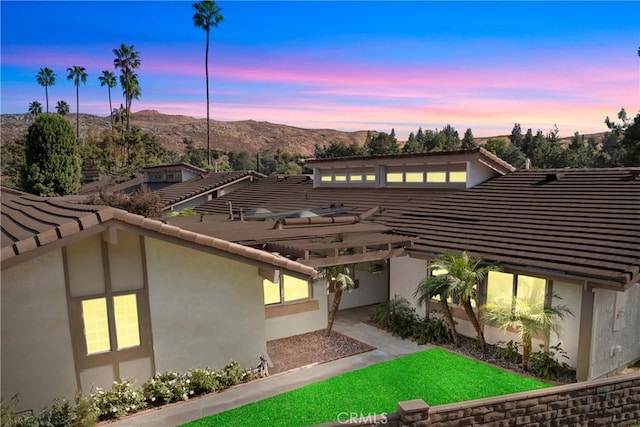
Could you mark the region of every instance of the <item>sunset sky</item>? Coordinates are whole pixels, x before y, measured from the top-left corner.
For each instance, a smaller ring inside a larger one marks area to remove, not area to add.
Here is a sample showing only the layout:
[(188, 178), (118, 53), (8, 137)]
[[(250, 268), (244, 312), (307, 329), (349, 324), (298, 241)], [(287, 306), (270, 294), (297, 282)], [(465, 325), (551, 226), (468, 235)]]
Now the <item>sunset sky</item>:
[[(622, 106), (633, 116), (640, 110), (640, 2), (383, 2), (304, 2), (220, 1), (224, 22), (211, 33), (210, 61), (211, 117), (216, 120), (233, 121), (251, 119), (308, 128), (390, 131), (393, 127), (400, 140), (419, 128), (435, 129), (451, 123), (461, 135), (470, 127), (476, 137), (509, 134), (517, 121), (525, 129), (549, 131), (556, 123), (562, 136), (605, 131), (604, 117), (614, 117)], [(204, 64), (205, 32), (193, 26), (191, 1), (117, 2), (95, 1), (51, 2), (1, 1), (1, 113), (25, 113), (34, 99), (45, 105), (45, 89), (37, 85), (35, 77), (41, 67), (51, 67), (57, 75), (55, 86), (49, 88), (49, 110), (60, 100), (68, 101), (72, 113), (76, 113), (75, 86), (66, 78), (68, 66), (85, 66), (89, 75), (86, 85), (80, 87), (80, 112), (109, 116), (107, 89), (97, 81), (102, 70), (113, 70), (113, 49), (124, 43), (135, 46), (143, 63), (138, 71), (143, 97), (132, 105), (133, 111), (148, 110), (206, 118)], [(123, 102), (120, 87), (112, 92), (114, 108)]]

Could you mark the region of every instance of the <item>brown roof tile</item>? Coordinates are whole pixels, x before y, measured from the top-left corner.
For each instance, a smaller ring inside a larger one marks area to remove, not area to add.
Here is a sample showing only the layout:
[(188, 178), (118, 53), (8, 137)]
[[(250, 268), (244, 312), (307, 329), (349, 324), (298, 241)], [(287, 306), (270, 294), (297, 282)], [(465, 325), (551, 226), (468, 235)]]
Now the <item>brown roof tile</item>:
[[(245, 210), (261, 207), (277, 212), (328, 206), (332, 204), (343, 205), (353, 213), (360, 213), (379, 205), (381, 210), (370, 219), (400, 234), (418, 236), (411, 251), (429, 256), (448, 251), (459, 251), (466, 248), (490, 261), (496, 261), (516, 267), (553, 272), (610, 283), (629, 284), (639, 279), (640, 253), (640, 179), (636, 178), (638, 168), (600, 169), (520, 170), (494, 178), (469, 190), (449, 192), (426, 189), (387, 188), (312, 188), (312, 181), (307, 176), (294, 176), (283, 179), (271, 177), (200, 206), (195, 210), (206, 215), (203, 222), (192, 226), (206, 228), (208, 223), (219, 221), (217, 231), (238, 242), (249, 243), (261, 238), (265, 241), (282, 240), (277, 233), (246, 223), (226, 222), (230, 202), (236, 211), (240, 206)], [(364, 224), (344, 225), (344, 232)], [(296, 231), (278, 230), (291, 233)]]
[[(27, 253), (40, 247), (46, 246), (86, 229), (114, 220), (120, 221), (165, 235), (176, 237), (186, 242), (193, 242), (197, 244), (244, 257), (248, 260), (283, 268), (281, 256), (206, 236), (114, 208), (67, 203), (55, 198), (48, 199), (30, 195), (21, 195), (3, 189), (1, 193), (2, 207), (1, 211), (2, 261), (6, 261)], [(318, 273), (312, 268), (293, 261), (286, 267), (289, 271), (308, 276), (314, 276)]]

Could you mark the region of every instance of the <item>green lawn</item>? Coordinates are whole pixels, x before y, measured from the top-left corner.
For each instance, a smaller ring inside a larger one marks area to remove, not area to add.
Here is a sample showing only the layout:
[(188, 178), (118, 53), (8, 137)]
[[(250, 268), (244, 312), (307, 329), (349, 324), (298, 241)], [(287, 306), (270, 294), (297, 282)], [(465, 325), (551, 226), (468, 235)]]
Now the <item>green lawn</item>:
[(516, 375), (437, 348), (428, 350), (360, 369), (232, 410), (195, 421), (184, 425), (189, 427), (200, 426), (304, 426), (337, 420), (339, 413), (354, 412), (365, 415), (396, 412), (399, 401), (421, 398), (431, 406), (547, 387), (551, 385), (536, 380)]

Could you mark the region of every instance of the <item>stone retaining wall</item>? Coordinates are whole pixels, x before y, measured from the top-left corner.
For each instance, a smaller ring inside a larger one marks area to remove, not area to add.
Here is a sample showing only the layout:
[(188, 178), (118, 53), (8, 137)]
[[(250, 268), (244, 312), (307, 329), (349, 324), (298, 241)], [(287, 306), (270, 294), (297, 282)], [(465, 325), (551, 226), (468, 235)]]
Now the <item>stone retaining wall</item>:
[(420, 399), (399, 403), (397, 413), (348, 419), (340, 419), (336, 422), (321, 425), (327, 427), (350, 426), (426, 427), (477, 426), (505, 427), (512, 426), (550, 427), (571, 425), (580, 426), (628, 426), (640, 424), (640, 374), (632, 374), (559, 386), (544, 389), (458, 403), (430, 407)]

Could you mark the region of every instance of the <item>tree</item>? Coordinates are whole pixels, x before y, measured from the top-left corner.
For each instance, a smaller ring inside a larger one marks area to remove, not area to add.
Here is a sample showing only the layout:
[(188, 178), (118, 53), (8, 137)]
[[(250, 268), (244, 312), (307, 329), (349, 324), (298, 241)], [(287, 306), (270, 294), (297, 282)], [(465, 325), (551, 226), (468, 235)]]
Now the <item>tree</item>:
[(433, 297), (439, 297), (439, 302), (445, 322), (450, 332), (455, 345), (458, 346), (458, 335), (455, 327), (455, 323), (449, 305), (448, 300), (450, 299), (453, 288), (448, 276), (443, 274), (435, 275), (431, 266), (429, 266), (430, 274), (420, 282), (414, 296), (418, 298), (418, 304), (423, 305), (427, 304)]
[(502, 138), (489, 138), (484, 145), (484, 148), (519, 169), (524, 168), (526, 159), (524, 155), (517, 147), (512, 144), (510, 144)]
[(110, 113), (111, 129), (113, 133), (114, 127), (113, 112), (111, 96), (111, 89), (116, 87), (117, 83), (116, 77), (113, 73), (107, 70), (103, 70), (101, 76), (99, 76), (99, 80), (102, 87), (107, 86), (108, 90), (109, 105)]
[(332, 283), (334, 287), (334, 298), (328, 316), (328, 322), (325, 334), (326, 336), (330, 335), (337, 311), (338, 311), (342, 296), (345, 291), (350, 292), (354, 289), (355, 284), (351, 276), (353, 269), (353, 265), (337, 265), (320, 268), (320, 277)]
[(515, 123), (510, 136), (509, 137), (511, 144), (520, 149), (522, 149), (523, 139), (521, 126), (519, 123)]
[(392, 135), (388, 134), (384, 132), (380, 132), (365, 143), (365, 150), (367, 154), (372, 155), (397, 154), (400, 150), (396, 137)]
[(413, 132), (411, 132), (408, 137), (408, 139), (404, 146), (403, 145), (402, 152), (405, 153), (418, 153), (422, 152), (423, 148), (423, 146), (417, 139)]
[(46, 112), (49, 113), (48, 92), (48, 87), (54, 85), (56, 76), (54, 72), (49, 67), (45, 67), (40, 69), (38, 74), (36, 76), (37, 83), (45, 88), (46, 102)]
[(57, 102), (56, 107), (56, 111), (58, 114), (63, 116), (69, 113), (70, 109), (68, 104), (65, 100), (61, 100)]
[(79, 188), (81, 179), (81, 161), (77, 143), (72, 125), (63, 116), (46, 114), (38, 116), (34, 122), (28, 129), (25, 147), (25, 167), (21, 172), (22, 189), (33, 194), (51, 196), (60, 196), (73, 193)]
[(77, 100), (76, 109), (76, 130), (77, 140), (80, 141), (79, 132), (79, 89), (80, 83), (85, 84), (88, 76), (85, 68), (80, 66), (75, 65), (67, 69), (68, 74), (67, 76), (67, 80), (73, 79), (76, 90), (76, 102)]
[(363, 149), (354, 142), (348, 145), (345, 142), (332, 140), (325, 147), (315, 144), (314, 156), (317, 158), (331, 158), (355, 156), (363, 154)]
[(479, 145), (475, 142), (474, 137), (471, 128), (468, 128), (465, 132), (461, 145), (461, 149), (466, 150), (473, 149), (477, 147)]
[(123, 43), (119, 48), (112, 50), (116, 57), (114, 60), (114, 68), (121, 70), (120, 83), (123, 89), (123, 94), (125, 98), (126, 118), (126, 130), (130, 131), (130, 119), (132, 99), (138, 99), (133, 96), (137, 94), (138, 98), (140, 93), (140, 87), (134, 70), (140, 67), (141, 63), (139, 56), (139, 52), (136, 52), (133, 45), (127, 45)]
[(489, 272), (499, 270), (498, 266), (492, 265), (482, 266), (482, 259), (469, 256), (466, 250), (459, 254), (452, 252), (442, 254), (430, 262), (429, 267), (431, 271), (435, 270), (439, 270), (443, 272), (443, 276), (442, 283), (447, 284), (449, 288), (448, 293), (453, 297), (458, 299), (474, 328), (477, 334), (478, 340), (484, 353), (486, 349), (486, 343), (481, 325), (473, 309), (472, 303), (472, 299), (477, 302), (477, 288), (482, 283)]
[(454, 127), (447, 123), (440, 132), (443, 137), (443, 142), (442, 151), (452, 151), (460, 149), (460, 142), (459, 135), (457, 131)]
[(210, 136), (210, 105), (209, 82), (208, 63), (209, 53), (210, 31), (212, 27), (217, 28), (224, 18), (220, 13), (222, 9), (216, 5), (215, 1), (211, 0), (204, 0), (192, 4), (192, 8), (196, 11), (193, 16), (193, 21), (196, 28), (201, 28), (205, 31), (206, 35), (205, 62), (206, 91), (207, 113), (207, 142), (208, 164), (211, 165)]
[(624, 132), (624, 135), (620, 144), (625, 151), (625, 155), (623, 159), (623, 165), (628, 166), (640, 166), (640, 113), (635, 116), (633, 122), (627, 126)]
[[(486, 304), (483, 308), (483, 320), (488, 324), (497, 327), (503, 331), (511, 330), (515, 330), (522, 342), (523, 350), (522, 364), (524, 370), (528, 370), (528, 364), (532, 348), (532, 338), (537, 334), (542, 333), (547, 334), (552, 331), (559, 335), (560, 327), (560, 322), (566, 315), (573, 315), (571, 311), (564, 305), (560, 305), (544, 307), (544, 303), (540, 303), (532, 305), (528, 304), (525, 300), (513, 297), (512, 301), (498, 303)], [(558, 295), (554, 293), (553, 298), (561, 299)]]
[(42, 106), (40, 102), (38, 101), (34, 101), (29, 104), (28, 111), (28, 113), (34, 117), (36, 117), (40, 114), (42, 113)]

